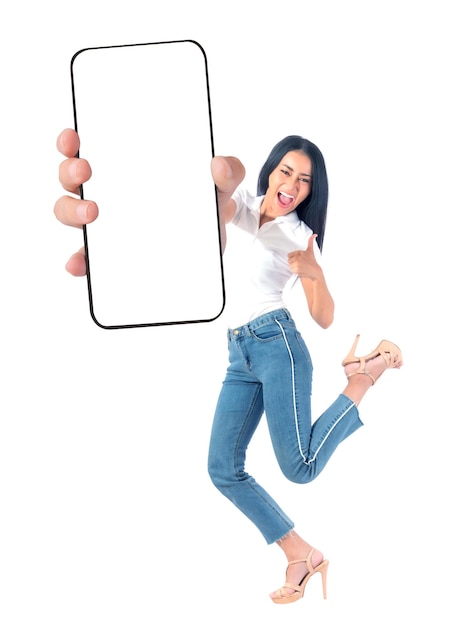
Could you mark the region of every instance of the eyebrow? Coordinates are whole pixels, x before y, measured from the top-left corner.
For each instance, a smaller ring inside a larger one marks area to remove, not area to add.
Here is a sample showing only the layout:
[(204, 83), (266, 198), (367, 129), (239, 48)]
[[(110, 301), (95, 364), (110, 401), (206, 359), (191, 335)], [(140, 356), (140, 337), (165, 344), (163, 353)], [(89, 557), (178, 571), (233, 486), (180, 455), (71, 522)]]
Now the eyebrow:
[[(283, 165), (292, 172), (295, 170), (290, 166), (288, 164), (284, 163)], [(307, 173), (300, 173), (301, 176), (304, 176), (312, 178), (312, 175)]]

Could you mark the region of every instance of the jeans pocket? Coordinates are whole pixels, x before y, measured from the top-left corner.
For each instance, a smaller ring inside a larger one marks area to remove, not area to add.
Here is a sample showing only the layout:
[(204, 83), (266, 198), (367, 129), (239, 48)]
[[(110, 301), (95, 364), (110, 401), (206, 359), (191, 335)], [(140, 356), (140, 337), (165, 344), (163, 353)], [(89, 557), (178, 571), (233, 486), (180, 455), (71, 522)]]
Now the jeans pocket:
[(270, 322), (251, 330), (252, 336), (260, 341), (268, 341), (276, 339), (282, 336), (282, 331), (280, 326), (276, 321)]
[(259, 327), (250, 330), (252, 336), (261, 341), (269, 341), (281, 338), (293, 331), (297, 333), (294, 321), (292, 320), (283, 320), (285, 319), (279, 321), (275, 320), (267, 322)]

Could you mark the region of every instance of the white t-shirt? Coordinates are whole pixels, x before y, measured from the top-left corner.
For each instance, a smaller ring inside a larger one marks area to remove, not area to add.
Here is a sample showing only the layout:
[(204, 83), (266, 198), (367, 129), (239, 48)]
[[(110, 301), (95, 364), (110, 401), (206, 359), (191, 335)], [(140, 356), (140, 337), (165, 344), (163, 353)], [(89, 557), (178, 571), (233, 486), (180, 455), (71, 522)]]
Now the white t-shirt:
[[(248, 236), (243, 241), (243, 253), (239, 252), (232, 261), (236, 278), (232, 285), (228, 284), (227, 293), (226, 317), (231, 328), (240, 326), (261, 315), (285, 306), (283, 295), (286, 289), (291, 287), (298, 277), (289, 268), (287, 257), (289, 252), (306, 249), (312, 230), (300, 219), (295, 211), (266, 223), (259, 229), (260, 207), (264, 196), (253, 196), (245, 190), (237, 189), (233, 196), (236, 204), (236, 210), (231, 224), (243, 230)], [(315, 242), (315, 255), (318, 260), (320, 252)], [(228, 244), (230, 244), (230, 232), (228, 232)]]

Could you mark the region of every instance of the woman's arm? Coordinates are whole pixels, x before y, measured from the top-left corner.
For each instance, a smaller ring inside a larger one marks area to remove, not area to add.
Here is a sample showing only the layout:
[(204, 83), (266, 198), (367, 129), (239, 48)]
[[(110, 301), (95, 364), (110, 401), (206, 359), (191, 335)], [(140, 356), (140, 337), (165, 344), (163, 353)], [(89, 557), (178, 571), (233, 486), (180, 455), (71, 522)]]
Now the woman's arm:
[(236, 207), (235, 201), (232, 198), (233, 193), (245, 176), (245, 169), (242, 163), (236, 157), (222, 157), (218, 156), (213, 158), (211, 165), (211, 170), (214, 181), (218, 191), (218, 205), (220, 221), (220, 228), (222, 244), (222, 250), (225, 251), (226, 239), (226, 224), (230, 223), (235, 213)]
[(312, 235), (309, 240), (307, 249), (291, 252), (288, 256), (289, 265), (292, 272), (299, 276), (305, 293), (310, 313), (312, 317), (319, 326), (325, 329), (329, 327), (332, 323), (334, 318), (334, 302), (327, 286), (323, 271), (316, 260), (313, 247), (317, 235)]

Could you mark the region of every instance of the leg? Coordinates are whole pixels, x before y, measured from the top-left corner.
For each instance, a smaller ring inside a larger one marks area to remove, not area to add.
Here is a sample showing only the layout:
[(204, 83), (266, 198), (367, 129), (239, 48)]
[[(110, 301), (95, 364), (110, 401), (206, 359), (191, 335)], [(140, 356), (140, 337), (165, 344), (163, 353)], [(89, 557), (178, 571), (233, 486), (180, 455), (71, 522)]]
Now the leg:
[[(264, 357), (259, 375), (263, 383), (263, 395), (266, 414), (274, 449), (281, 469), (289, 480), (300, 483), (310, 482), (319, 475), (339, 444), (361, 426), (357, 406), (370, 388), (386, 369), (401, 366), (402, 362), (400, 350), (388, 341), (383, 341), (374, 352), (362, 359), (352, 356), (344, 369), (349, 381), (343, 392), (327, 410), (312, 424), (311, 419), (311, 392), (312, 368), (308, 351), (293, 323), (276, 321), (280, 331), (274, 341), (274, 329), (272, 324), (270, 343), (264, 346)], [(262, 333), (268, 334), (268, 327), (264, 327)]]
[[(308, 351), (292, 320), (282, 322), (278, 321), (263, 328), (263, 334), (258, 330), (253, 339), (255, 346), (252, 351), (255, 355), (259, 351), (258, 360), (253, 360), (254, 370), (263, 384), (263, 397), (266, 415), (274, 450), (280, 467), (286, 477), (295, 483), (306, 483), (312, 481), (320, 473), (339, 444), (362, 425), (355, 405), (351, 398), (341, 394), (329, 408), (312, 424), (311, 412), (312, 366)], [(259, 341), (269, 336), (271, 341)]]
[(211, 479), (220, 492), (232, 501), (258, 528), (268, 543), (272, 543), (292, 529), (293, 523), (269, 495), (244, 469), (247, 447), (258, 425), (264, 410), (263, 406), (261, 385), (240, 372), (233, 373), (233, 366), (228, 371), (218, 401), (211, 433), (208, 468)]

